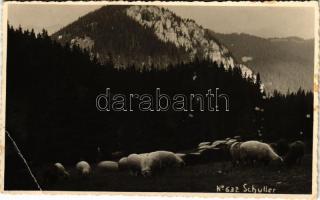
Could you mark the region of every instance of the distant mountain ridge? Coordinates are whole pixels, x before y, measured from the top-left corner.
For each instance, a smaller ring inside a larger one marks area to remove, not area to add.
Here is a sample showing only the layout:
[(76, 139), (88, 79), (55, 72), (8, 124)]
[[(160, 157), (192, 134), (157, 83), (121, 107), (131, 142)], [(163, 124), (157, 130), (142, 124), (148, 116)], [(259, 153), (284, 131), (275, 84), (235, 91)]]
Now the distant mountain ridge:
[(243, 64), (237, 64), (226, 47), (221, 44), (202, 27), (192, 20), (179, 17), (167, 9), (154, 6), (105, 6), (82, 17), (52, 35), (54, 39), (62, 43), (68, 42), (72, 44), (76, 44), (83, 48), (85, 48), (98, 57), (100, 61), (104, 62), (113, 61), (116, 67), (121, 68), (132, 65), (136, 68), (149, 68), (151, 67), (164, 68), (171, 64), (175, 64), (181, 62), (188, 62), (196, 58), (204, 59), (209, 59), (223, 65), (227, 68), (240, 67), (244, 76), (256, 77), (252, 71)]
[(215, 37), (227, 47), (232, 53), (237, 62), (245, 64), (256, 73), (260, 73), (261, 79), (264, 84), (265, 90), (270, 91), (277, 90), (285, 94), (288, 90), (293, 91), (297, 91), (299, 88), (312, 91), (313, 87), (313, 77), (314, 55), (314, 39), (308, 39), (306, 40), (298, 37), (276, 38), (263, 38), (246, 34), (239, 34), (235, 33), (231, 34), (226, 34), (216, 33), (212, 31), (209, 31), (211, 35)]

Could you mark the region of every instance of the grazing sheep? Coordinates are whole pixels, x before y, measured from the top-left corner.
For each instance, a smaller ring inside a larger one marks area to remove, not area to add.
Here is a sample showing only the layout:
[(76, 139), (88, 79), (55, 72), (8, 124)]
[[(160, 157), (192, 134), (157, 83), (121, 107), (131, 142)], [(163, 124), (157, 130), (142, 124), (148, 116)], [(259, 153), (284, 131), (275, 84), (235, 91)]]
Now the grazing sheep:
[(225, 143), (225, 146), (229, 152), (231, 145), (235, 143), (236, 142), (238, 141), (235, 139), (231, 139), (229, 140)]
[[(185, 164), (182, 158), (180, 157), (176, 154), (172, 152), (168, 151), (157, 151), (155, 152), (151, 152), (154, 154), (158, 154), (160, 158), (162, 163), (161, 162), (162, 167), (183, 167)], [(152, 154), (149, 155), (152, 156)]]
[(216, 140), (218, 141), (214, 141), (211, 145), (212, 148), (219, 148), (220, 146), (224, 146), (225, 145), (227, 141), (225, 140)]
[(70, 177), (70, 174), (69, 174), (61, 163), (55, 163), (54, 166), (58, 172), (58, 174), (59, 174), (63, 177), (67, 178)]
[(198, 148), (199, 151), (207, 149), (210, 149), (211, 147), (211, 145), (203, 145), (199, 147)]
[(150, 176), (160, 170), (163, 170), (167, 168), (173, 168), (180, 167), (184, 166), (184, 161), (178, 156), (172, 152), (166, 151), (156, 151), (148, 154), (142, 161), (142, 165), (141, 172), (143, 176)]
[(125, 157), (121, 158), (118, 162), (119, 170), (124, 171), (122, 170), (127, 170), (128, 168), (128, 157)]
[(119, 170), (119, 166), (117, 162), (111, 161), (102, 161), (98, 163), (97, 166), (97, 171), (100, 172), (112, 172), (117, 171)]
[(233, 143), (230, 147), (230, 153), (232, 160), (232, 162), (233, 166), (234, 166), (240, 163), (240, 148), (241, 142), (237, 142)]
[(81, 161), (77, 163), (76, 166), (76, 170), (78, 171), (79, 175), (83, 177), (87, 177), (89, 176), (91, 172), (91, 168), (89, 164), (90, 163), (88, 163), (85, 161)]
[(210, 142), (201, 142), (200, 144), (199, 142), (198, 148), (200, 148), (202, 146), (210, 145), (212, 143)]
[(127, 166), (131, 174), (136, 176), (140, 174), (141, 172), (141, 168), (142, 162), (148, 154), (146, 153), (142, 153), (144, 154), (130, 154), (127, 159)]
[(285, 161), (286, 165), (290, 166), (294, 164), (301, 164), (301, 162), (305, 152), (305, 143), (299, 140), (294, 142), (293, 142), (289, 144), (289, 150), (286, 156), (285, 157)]
[(44, 178), (45, 184), (51, 184), (56, 182), (57, 181), (64, 179), (68, 179), (70, 176), (70, 174), (65, 170), (64, 166), (60, 163), (56, 163), (54, 164), (49, 166), (44, 173)]
[(225, 143), (228, 145), (230, 145), (238, 141), (235, 139), (230, 139)]
[(242, 143), (239, 148), (240, 150), (240, 157), (241, 161), (246, 162), (250, 162), (253, 164), (257, 161), (261, 161), (267, 164), (271, 161), (278, 163), (278, 162), (282, 163), (284, 161), (283, 160), (280, 156), (276, 154), (268, 144), (257, 141), (248, 141)]

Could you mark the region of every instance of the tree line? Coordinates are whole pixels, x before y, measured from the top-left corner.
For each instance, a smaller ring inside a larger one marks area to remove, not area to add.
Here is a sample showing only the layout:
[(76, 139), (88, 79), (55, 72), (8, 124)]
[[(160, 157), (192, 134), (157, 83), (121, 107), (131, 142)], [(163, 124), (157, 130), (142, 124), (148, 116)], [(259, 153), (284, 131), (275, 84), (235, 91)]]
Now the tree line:
[[(73, 163), (82, 159), (95, 160), (98, 146), (106, 159), (113, 152), (117, 151), (130, 152), (142, 152), (160, 149), (178, 151), (194, 148), (200, 141), (213, 140), (239, 135), (247, 139), (256, 139), (268, 141), (275, 141), (283, 138), (289, 141), (299, 139), (312, 142), (313, 92), (300, 90), (294, 93), (282, 94), (276, 91), (271, 95), (261, 91), (261, 82), (258, 74), (256, 80), (244, 77), (240, 69), (236, 67), (232, 69), (208, 60), (196, 58), (192, 61), (181, 62), (177, 64), (170, 64), (165, 68), (160, 69), (155, 66), (141, 68), (132, 64), (120, 69), (114, 67), (112, 58), (102, 65), (95, 56), (75, 45), (61, 44), (50, 38), (45, 30), (41, 33), (36, 35), (33, 31), (18, 29), (8, 26), (7, 71), (6, 128), (20, 145), (27, 158), (34, 163), (57, 162)], [(230, 111), (212, 112), (202, 112), (198, 109), (192, 112), (143, 112), (136, 110), (132, 112), (102, 112), (98, 111), (95, 104), (97, 95), (104, 93), (107, 87), (116, 93), (127, 94), (131, 93), (144, 94), (153, 94), (156, 87), (170, 96), (178, 93), (188, 95), (192, 93), (206, 94), (207, 90), (218, 88), (230, 97)], [(9, 162), (11, 153), (7, 154)]]

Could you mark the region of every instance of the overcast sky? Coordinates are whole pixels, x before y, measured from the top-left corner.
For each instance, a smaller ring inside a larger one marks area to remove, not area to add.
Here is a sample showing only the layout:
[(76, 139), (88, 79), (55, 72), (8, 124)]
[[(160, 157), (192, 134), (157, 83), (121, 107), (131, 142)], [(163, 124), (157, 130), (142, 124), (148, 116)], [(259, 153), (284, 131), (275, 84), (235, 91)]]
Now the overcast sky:
[[(220, 7), (212, 6), (208, 7), (182, 6), (165, 6), (169, 9), (173, 11), (179, 16), (186, 18), (191, 18), (204, 27), (220, 33), (246, 33), (263, 37), (281, 37), (296, 36), (309, 39), (314, 37), (314, 8), (308, 7), (229, 7)], [(20, 25), (24, 28), (34, 28), (37, 32), (43, 28), (47, 29), (51, 34), (75, 20), (79, 17), (102, 6), (96, 5), (39, 5), (29, 5), (17, 4), (9, 6), (8, 15), (9, 22), (16, 27)]]

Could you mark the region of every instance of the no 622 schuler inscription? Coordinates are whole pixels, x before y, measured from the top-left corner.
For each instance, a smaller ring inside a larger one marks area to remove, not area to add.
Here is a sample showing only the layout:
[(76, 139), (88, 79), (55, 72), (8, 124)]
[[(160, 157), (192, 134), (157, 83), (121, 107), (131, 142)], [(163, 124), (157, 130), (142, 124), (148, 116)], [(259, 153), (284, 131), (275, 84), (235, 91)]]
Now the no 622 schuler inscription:
[(245, 183), (241, 186), (235, 186), (217, 185), (216, 188), (216, 192), (227, 193), (275, 193), (276, 191), (276, 189), (272, 187), (266, 186), (259, 186), (259, 187), (254, 185), (250, 185)]

